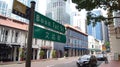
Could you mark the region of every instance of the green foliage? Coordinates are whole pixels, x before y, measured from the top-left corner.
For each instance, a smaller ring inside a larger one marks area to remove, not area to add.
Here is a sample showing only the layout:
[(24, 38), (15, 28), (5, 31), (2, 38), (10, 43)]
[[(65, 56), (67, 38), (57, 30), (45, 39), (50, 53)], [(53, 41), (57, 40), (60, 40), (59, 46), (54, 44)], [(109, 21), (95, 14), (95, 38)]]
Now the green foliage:
[(45, 54), (45, 53), (42, 49), (39, 54), (42, 58)]
[[(95, 17), (91, 15), (94, 15), (90, 13), (92, 10), (98, 8), (102, 8), (102, 9), (110, 11), (111, 14), (113, 11), (116, 11), (120, 9), (120, 3), (119, 5), (120, 1), (118, 0), (72, 0), (72, 2), (76, 4), (76, 8), (80, 11), (82, 9), (86, 9), (87, 12), (88, 10), (87, 19), (87, 24), (90, 25), (88, 24), (93, 23), (93, 26), (97, 25), (96, 24), (96, 22), (104, 21), (106, 25), (108, 25), (112, 23), (113, 23), (113, 21), (109, 21), (110, 19), (109, 18), (111, 17), (106, 18), (102, 16), (95, 16)], [(68, 0), (64, 0), (66, 1)], [(113, 19), (112, 17), (111, 19)]]
[(53, 50), (52, 55), (53, 58), (56, 58), (56, 52), (57, 51)]
[(22, 59), (25, 58), (25, 54), (23, 50), (20, 55), (20, 56)]
[(79, 10), (83, 9), (87, 9), (85, 10), (90, 11), (96, 8), (101, 8), (105, 9), (110, 8), (110, 10), (118, 10), (119, 8), (118, 0), (72, 0), (73, 3), (77, 4), (76, 8)]
[(110, 42), (106, 42), (105, 44), (106, 46), (110, 46)]

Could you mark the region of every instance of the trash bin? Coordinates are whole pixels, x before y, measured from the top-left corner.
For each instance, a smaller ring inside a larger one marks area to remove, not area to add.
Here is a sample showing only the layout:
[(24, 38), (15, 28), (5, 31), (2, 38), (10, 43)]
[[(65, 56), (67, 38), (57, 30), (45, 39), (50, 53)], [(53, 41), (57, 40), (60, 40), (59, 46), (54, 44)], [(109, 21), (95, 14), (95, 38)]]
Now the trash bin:
[(114, 53), (114, 60), (119, 60), (119, 54), (118, 53)]

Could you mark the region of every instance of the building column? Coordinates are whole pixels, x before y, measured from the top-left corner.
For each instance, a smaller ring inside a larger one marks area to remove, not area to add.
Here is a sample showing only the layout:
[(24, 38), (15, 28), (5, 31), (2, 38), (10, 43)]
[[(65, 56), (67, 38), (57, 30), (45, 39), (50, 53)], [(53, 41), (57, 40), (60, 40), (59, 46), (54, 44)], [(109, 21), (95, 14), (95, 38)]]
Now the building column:
[(35, 49), (33, 47), (33, 60), (35, 60)]
[(14, 47), (13, 59), (13, 61), (16, 61), (16, 55), (17, 57), (16, 52), (16, 47)]
[(47, 50), (47, 60), (49, 57), (49, 50)]
[(50, 58), (52, 58), (52, 54), (53, 50), (54, 49), (50, 50)]
[(37, 54), (37, 60), (41, 59), (40, 58), (40, 54), (39, 56), (40, 50), (41, 49), (38, 49)]

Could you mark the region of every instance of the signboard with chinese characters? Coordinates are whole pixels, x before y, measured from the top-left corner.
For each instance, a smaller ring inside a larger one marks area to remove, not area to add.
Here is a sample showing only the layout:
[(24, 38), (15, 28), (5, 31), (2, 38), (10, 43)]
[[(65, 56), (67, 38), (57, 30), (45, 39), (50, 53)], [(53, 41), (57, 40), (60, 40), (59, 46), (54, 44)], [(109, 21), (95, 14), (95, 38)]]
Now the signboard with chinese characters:
[(61, 24), (57, 23), (59, 22), (54, 21), (51, 19), (37, 12), (33, 13), (35, 14), (34, 17), (34, 23), (44, 26), (56, 31), (63, 33), (65, 33), (65, 27)]
[(30, 8), (26, 6), (20, 2), (16, 0), (14, 0), (13, 5), (12, 13), (13, 13), (27, 19), (29, 19)]
[(34, 27), (34, 33), (33, 37), (36, 38), (46, 40), (54, 41), (64, 43), (66, 42), (66, 36), (62, 34), (59, 34), (55, 32), (48, 30), (35, 26)]

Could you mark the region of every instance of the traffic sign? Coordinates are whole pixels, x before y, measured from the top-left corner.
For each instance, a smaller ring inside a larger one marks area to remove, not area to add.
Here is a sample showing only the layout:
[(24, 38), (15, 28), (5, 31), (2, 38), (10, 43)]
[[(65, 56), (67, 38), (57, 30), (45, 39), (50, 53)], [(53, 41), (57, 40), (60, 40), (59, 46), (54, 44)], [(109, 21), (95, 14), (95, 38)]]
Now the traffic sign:
[(46, 40), (59, 42), (64, 43), (66, 42), (66, 36), (62, 34), (59, 34), (55, 32), (48, 30), (35, 26), (34, 27), (34, 33), (33, 37), (35, 38), (42, 39)]
[(13, 5), (12, 13), (13, 13), (20, 16), (25, 18), (28, 19), (29, 19), (30, 15), (29, 17), (30, 12), (30, 8), (26, 6), (20, 2), (16, 0), (14, 0)]
[(39, 13), (35, 11), (34, 16), (34, 23), (44, 26), (56, 31), (63, 33), (65, 33), (65, 27), (61, 24), (60, 24), (57, 22)]

